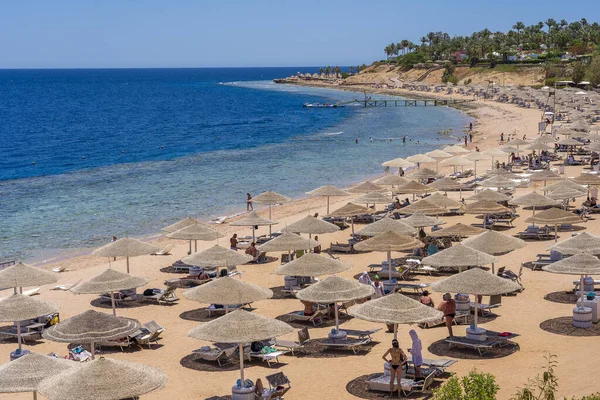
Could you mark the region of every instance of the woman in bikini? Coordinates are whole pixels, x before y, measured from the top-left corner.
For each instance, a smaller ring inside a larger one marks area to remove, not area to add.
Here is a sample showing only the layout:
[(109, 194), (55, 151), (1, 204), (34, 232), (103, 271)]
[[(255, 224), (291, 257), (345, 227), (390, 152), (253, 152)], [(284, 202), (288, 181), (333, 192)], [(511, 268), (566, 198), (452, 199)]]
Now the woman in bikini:
[[(401, 397), (401, 389), (400, 385), (402, 377), (403, 366), (407, 361), (407, 356), (399, 346), (398, 340), (394, 339), (392, 342), (392, 347), (388, 349), (386, 353), (382, 357), (385, 361), (391, 365), (390, 388), (390, 396), (392, 396), (394, 391), (394, 385), (395, 379), (397, 376), (398, 388), (398, 396)], [(391, 356), (391, 360), (387, 359), (388, 354)]]

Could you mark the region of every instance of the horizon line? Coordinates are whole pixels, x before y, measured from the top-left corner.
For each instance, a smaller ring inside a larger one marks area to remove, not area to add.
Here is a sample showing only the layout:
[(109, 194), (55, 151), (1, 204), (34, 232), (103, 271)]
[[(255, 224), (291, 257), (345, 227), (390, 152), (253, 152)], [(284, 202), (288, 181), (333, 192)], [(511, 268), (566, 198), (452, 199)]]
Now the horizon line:
[[(321, 68), (325, 66), (309, 65), (293, 65), (289, 66), (218, 66), (210, 67), (206, 66), (202, 67), (132, 67), (24, 67), (6, 68), (0, 67), (0, 71), (29, 70), (95, 70), (140, 69), (239, 69), (262, 68)], [(341, 68), (353, 66), (355, 65), (336, 65)]]

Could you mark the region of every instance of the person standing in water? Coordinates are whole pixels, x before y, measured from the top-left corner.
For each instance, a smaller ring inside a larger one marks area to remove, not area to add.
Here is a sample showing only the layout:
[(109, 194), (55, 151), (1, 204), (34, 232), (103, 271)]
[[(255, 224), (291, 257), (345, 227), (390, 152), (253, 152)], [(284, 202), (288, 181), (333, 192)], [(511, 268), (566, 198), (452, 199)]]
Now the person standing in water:
[[(402, 376), (403, 369), (403, 365), (407, 362), (407, 356), (400, 347), (398, 340), (394, 339), (392, 342), (392, 347), (388, 349), (382, 358), (391, 365), (390, 376), (390, 396), (392, 396), (394, 391), (394, 384), (397, 376), (398, 390), (398, 396), (401, 397), (401, 387), (400, 387)], [(390, 354), (391, 358), (389, 361), (386, 357)]]
[(247, 193), (247, 211), (251, 211), (253, 210), (252, 199), (252, 195), (251, 197), (250, 193)]

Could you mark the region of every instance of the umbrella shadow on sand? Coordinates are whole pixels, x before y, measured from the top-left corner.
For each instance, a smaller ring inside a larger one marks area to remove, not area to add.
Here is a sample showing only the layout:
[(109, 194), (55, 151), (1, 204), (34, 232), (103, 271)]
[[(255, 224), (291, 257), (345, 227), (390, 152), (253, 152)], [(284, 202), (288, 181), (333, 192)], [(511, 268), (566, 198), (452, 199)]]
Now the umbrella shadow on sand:
[[(116, 307), (116, 309), (122, 309), (137, 308), (147, 306), (151, 304), (140, 299), (135, 300), (125, 301), (121, 301)], [(111, 300), (107, 300), (100, 298), (96, 298), (90, 302), (90, 305), (97, 308), (107, 309), (112, 310)]]
[(481, 356), (476, 349), (452, 347), (451, 349), (444, 339), (442, 339), (432, 343), (428, 348), (428, 351), (433, 354), (440, 357), (446, 357), (462, 359), (474, 359), (478, 360), (487, 359), (496, 359), (506, 357), (521, 349), (518, 344), (510, 341), (504, 346), (492, 348)]
[[(198, 357), (194, 354), (189, 354), (180, 360), (180, 365), (186, 368), (198, 371), (208, 372), (231, 371), (238, 371), (240, 367), (237, 359), (233, 362), (228, 363), (221, 366), (215, 361), (204, 360)], [(272, 363), (270, 368), (267, 363), (253, 358), (251, 361), (244, 360), (244, 368), (247, 369), (258, 367), (268, 370), (278, 369), (287, 365), (288, 364), (280, 362), (278, 363)]]
[[(179, 318), (186, 320), (198, 322), (208, 322), (213, 320), (221, 316), (225, 313), (213, 313), (213, 315), (209, 317), (209, 311), (206, 307), (202, 308), (186, 311), (180, 314)], [(248, 307), (244, 307), (243, 310), (252, 311), (256, 308)]]
[[(346, 391), (355, 397), (363, 399), (376, 400), (383, 398), (390, 397), (388, 393), (379, 391), (373, 391), (369, 390), (368, 380), (382, 374), (380, 373), (373, 373), (375, 374), (362, 375), (348, 382), (346, 386)], [(410, 398), (418, 398), (427, 399), (431, 398), (431, 394), (415, 393), (417, 394), (411, 394)], [(436, 388), (440, 386), (442, 382), (436, 378), (430, 387), (431, 388)]]
[(547, 320), (540, 323), (540, 328), (545, 331), (555, 334), (567, 336), (586, 337), (600, 336), (600, 324), (592, 324), (592, 327), (588, 328), (578, 328), (573, 326), (573, 318), (569, 315), (564, 317), (560, 317)]
[(268, 288), (273, 292), (273, 296), (270, 298), (273, 300), (294, 299), (295, 299), (295, 297), (284, 293), (285, 286), (277, 286), (275, 287)]
[(566, 304), (575, 304), (579, 298), (576, 294), (571, 291), (559, 291), (555, 292), (549, 293), (544, 296), (544, 300), (557, 303)]

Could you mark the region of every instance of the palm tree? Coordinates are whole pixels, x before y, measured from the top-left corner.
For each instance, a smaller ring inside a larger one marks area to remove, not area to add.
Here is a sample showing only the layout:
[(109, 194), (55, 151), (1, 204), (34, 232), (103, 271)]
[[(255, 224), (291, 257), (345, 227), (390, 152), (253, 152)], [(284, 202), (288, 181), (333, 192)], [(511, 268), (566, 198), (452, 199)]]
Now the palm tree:
[(325, 72), (326, 76), (329, 76), (331, 71), (331, 67), (329, 66), (328, 65), (325, 69)]
[(405, 39), (400, 42), (400, 43), (403, 53), (403, 55), (406, 54), (406, 50), (409, 45), (410, 42), (407, 40)]
[(354, 66), (350, 66), (349, 69), (351, 75), (354, 74)]
[(319, 75), (323, 75), (324, 71), (323, 67), (320, 67), (319, 70)]
[(517, 32), (517, 39), (519, 43), (518, 43), (519, 45), (521, 40), (520, 35), (521, 31), (525, 28), (525, 26), (523, 22), (517, 22), (512, 28), (516, 30)]

